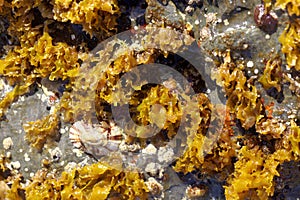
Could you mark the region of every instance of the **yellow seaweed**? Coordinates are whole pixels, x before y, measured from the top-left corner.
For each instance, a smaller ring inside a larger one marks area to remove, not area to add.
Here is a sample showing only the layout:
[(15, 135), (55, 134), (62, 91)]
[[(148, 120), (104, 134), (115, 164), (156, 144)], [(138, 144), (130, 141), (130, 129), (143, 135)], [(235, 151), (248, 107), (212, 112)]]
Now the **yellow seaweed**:
[(25, 139), (34, 147), (40, 150), (44, 147), (43, 146), (47, 141), (55, 139), (58, 133), (58, 129), (59, 121), (58, 117), (56, 113), (47, 116), (40, 120), (38, 120), (34, 122), (28, 122), (27, 124), (23, 125), (23, 127), (26, 133)]
[(259, 79), (259, 82), (262, 83), (263, 87), (266, 89), (270, 89), (271, 87), (275, 87), (279, 93), (281, 90), (281, 84), (280, 86), (281, 78), (281, 60), (279, 59), (275, 59), (273, 60), (268, 60), (268, 61), (265, 67), (263, 74)]
[(295, 21), (287, 25), (287, 26), (280, 36), (279, 41), (282, 45), (281, 51), (285, 54), (287, 63), (289, 68), (291, 68), (295, 67), (296, 70), (300, 70), (300, 56), (299, 58), (300, 52), (300, 28), (299, 21)]
[(134, 199), (138, 198), (143, 199), (147, 199), (148, 192), (148, 188), (139, 174), (135, 172), (123, 172), (103, 163), (97, 163), (80, 168), (76, 168), (69, 172), (63, 172), (60, 178), (57, 179), (53, 177), (44, 179), (40, 177), (34, 178), (33, 182), (28, 185), (25, 189), (26, 198), (30, 200), (37, 199), (75, 199), (79, 200), (92, 199), (105, 199), (110, 195), (119, 197), (119, 199)]

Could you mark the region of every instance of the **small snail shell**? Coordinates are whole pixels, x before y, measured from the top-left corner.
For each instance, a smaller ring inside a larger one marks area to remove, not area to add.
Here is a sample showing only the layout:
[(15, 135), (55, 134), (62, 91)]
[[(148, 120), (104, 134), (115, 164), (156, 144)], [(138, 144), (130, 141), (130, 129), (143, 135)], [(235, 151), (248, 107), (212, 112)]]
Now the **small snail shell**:
[(260, 4), (256, 6), (254, 12), (254, 20), (259, 28), (263, 31), (268, 34), (272, 34), (276, 32), (278, 25), (278, 18), (274, 11), (267, 12), (263, 4)]

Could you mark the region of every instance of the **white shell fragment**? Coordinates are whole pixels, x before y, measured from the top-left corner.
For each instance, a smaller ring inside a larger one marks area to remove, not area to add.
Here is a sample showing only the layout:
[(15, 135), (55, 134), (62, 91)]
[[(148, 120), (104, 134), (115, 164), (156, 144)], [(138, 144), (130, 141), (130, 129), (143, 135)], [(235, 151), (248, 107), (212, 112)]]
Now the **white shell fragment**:
[(8, 137), (4, 139), (3, 142), (3, 148), (7, 150), (9, 149), (13, 146), (13, 142), (11, 137)]
[(96, 158), (100, 158), (111, 153), (119, 150), (119, 146), (121, 142), (122, 136), (122, 130), (118, 127), (112, 122), (107, 123), (103, 121), (99, 124), (90, 125), (82, 121), (76, 121), (70, 129), (69, 136), (70, 140), (76, 148), (79, 148), (92, 155)]
[[(169, 146), (165, 146), (157, 148), (153, 144), (149, 144), (144, 148), (141, 147), (139, 143), (126, 143), (126, 135), (123, 130), (112, 121), (107, 122), (103, 121), (98, 124), (90, 124), (83, 121), (77, 121), (71, 127), (69, 133), (69, 139), (77, 150), (81, 150), (90, 155), (98, 160), (103, 159), (109, 162), (116, 159), (119, 163), (121, 161), (123, 167), (130, 169), (138, 169), (154, 175), (160, 174), (161, 169), (165, 166), (169, 165), (175, 158), (173, 149)], [(76, 151), (74, 151), (77, 155)]]
[(150, 177), (145, 183), (151, 193), (155, 195), (155, 194), (159, 194), (163, 191), (163, 187), (157, 180), (152, 177)]

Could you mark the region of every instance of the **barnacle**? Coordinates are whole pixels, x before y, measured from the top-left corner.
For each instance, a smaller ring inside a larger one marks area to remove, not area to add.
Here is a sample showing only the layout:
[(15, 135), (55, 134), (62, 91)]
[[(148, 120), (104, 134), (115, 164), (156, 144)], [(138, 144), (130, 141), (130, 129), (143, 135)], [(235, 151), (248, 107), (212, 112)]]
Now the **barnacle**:
[(268, 61), (265, 67), (263, 74), (259, 79), (259, 82), (262, 83), (263, 87), (266, 89), (270, 89), (271, 87), (275, 87), (279, 93), (281, 90), (281, 85), (280, 87), (281, 77), (281, 62), (279, 59), (275, 59), (273, 60), (268, 60)]
[(49, 138), (51, 140), (55, 139), (58, 133), (58, 129), (59, 121), (58, 117), (56, 113), (49, 115), (42, 119), (34, 122), (29, 122), (23, 126), (26, 133), (25, 137), (27, 141), (31, 143), (32, 146), (37, 148), (37, 149), (41, 150), (43, 146), (46, 142), (49, 142)]
[(82, 121), (76, 121), (70, 129), (69, 138), (76, 148), (79, 148), (99, 159), (104, 156), (108, 155), (111, 152), (116, 152), (119, 148), (120, 143), (123, 136), (122, 131), (113, 121), (107, 122), (103, 121), (99, 124), (91, 125), (86, 124)]
[(26, 198), (29, 199), (76, 199), (80, 200), (89, 199), (105, 199), (109, 197), (119, 197), (122, 199), (134, 199), (138, 198), (142, 199), (146, 199), (149, 191), (145, 183), (139, 174), (135, 172), (123, 172), (108, 165), (103, 163), (97, 163), (80, 168), (76, 168), (69, 172), (66, 171), (62, 173), (61, 177), (57, 179), (54, 177), (46, 177), (46, 174), (35, 177), (31, 183), (25, 188)]
[(153, 194), (159, 194), (163, 191), (163, 187), (157, 180), (152, 177), (150, 177), (145, 183), (147, 186), (149, 190), (149, 192), (151, 192)]
[(282, 122), (281, 124), (277, 119), (268, 119), (264, 120), (259, 121), (261, 122), (256, 123), (256, 131), (264, 135), (271, 135), (273, 139), (274, 138), (278, 138), (277, 139), (281, 137), (286, 129), (286, 124), (285, 126)]
[(296, 21), (295, 22), (290, 23), (285, 29), (282, 33), (279, 38), (279, 41), (282, 45), (281, 51), (285, 54), (286, 58), (286, 61), (289, 67), (290, 68), (295, 67), (296, 70), (300, 70), (300, 60), (299, 56), (300, 48), (300, 26), (299, 21), (294, 20)]
[(204, 196), (204, 195), (206, 192), (205, 188), (201, 188), (196, 186), (192, 187), (193, 186), (188, 186), (186, 190), (186, 193), (189, 198), (195, 198)]

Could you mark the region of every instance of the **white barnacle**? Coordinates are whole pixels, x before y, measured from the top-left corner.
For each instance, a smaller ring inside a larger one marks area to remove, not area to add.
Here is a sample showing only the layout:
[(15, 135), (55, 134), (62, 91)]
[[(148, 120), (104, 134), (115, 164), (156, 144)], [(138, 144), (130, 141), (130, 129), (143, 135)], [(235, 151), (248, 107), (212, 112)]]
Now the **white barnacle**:
[(190, 198), (201, 197), (205, 195), (206, 191), (206, 190), (207, 189), (196, 186), (192, 187), (193, 186), (188, 186), (186, 190), (186, 195)]
[(122, 130), (118, 127), (112, 122), (107, 123), (103, 121), (99, 124), (88, 124), (83, 121), (76, 121), (70, 129), (69, 136), (71, 142), (73, 143), (74, 147), (79, 148), (90, 154), (98, 159), (102, 157), (111, 153), (119, 150), (119, 146), (121, 142), (122, 136)]
[(150, 177), (145, 183), (147, 186), (149, 190), (152, 194), (159, 194), (163, 191), (163, 187), (157, 180), (152, 177)]

